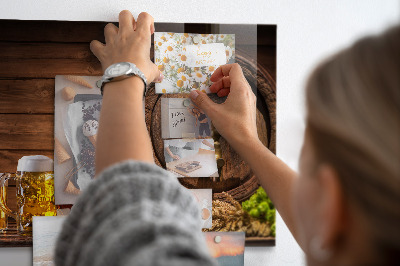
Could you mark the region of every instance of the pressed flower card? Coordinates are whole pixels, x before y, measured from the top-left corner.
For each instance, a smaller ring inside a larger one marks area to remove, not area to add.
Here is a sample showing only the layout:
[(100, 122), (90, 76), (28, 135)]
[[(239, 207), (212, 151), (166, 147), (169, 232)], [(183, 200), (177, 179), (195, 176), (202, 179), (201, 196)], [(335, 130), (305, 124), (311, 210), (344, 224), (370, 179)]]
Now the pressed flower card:
[(235, 58), (235, 34), (203, 34), (183, 33), (161, 32), (156, 32), (154, 35), (154, 47), (155, 63), (165, 76), (163, 82), (155, 84), (156, 93), (188, 93), (193, 89), (197, 89), (209, 94), (209, 88), (211, 84), (210, 78), (215, 69), (222, 65), (229, 63), (233, 63)]

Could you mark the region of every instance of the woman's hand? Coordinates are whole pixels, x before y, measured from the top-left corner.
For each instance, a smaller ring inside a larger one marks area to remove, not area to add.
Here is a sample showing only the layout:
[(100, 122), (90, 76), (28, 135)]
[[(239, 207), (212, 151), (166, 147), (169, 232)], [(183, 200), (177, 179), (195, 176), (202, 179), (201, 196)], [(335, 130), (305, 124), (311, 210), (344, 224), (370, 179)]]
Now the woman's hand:
[(212, 121), (213, 124), (220, 134), (236, 149), (245, 145), (250, 140), (258, 140), (256, 121), (256, 98), (244, 76), (241, 67), (236, 63), (218, 67), (210, 78), (214, 82), (210, 89), (211, 92), (216, 93), (220, 96), (228, 96), (225, 102), (221, 104), (214, 103), (205, 93), (196, 90), (191, 92), (190, 96), (193, 102), (203, 110)]
[(119, 28), (111, 23), (107, 24), (104, 30), (105, 39), (106, 43), (104, 44), (94, 39), (90, 44), (90, 48), (94, 55), (98, 58), (101, 63), (103, 71), (109, 66), (115, 63), (124, 62), (130, 62), (135, 64), (145, 75), (148, 83), (162, 80), (162, 75), (155, 65), (150, 59), (151, 36), (154, 32), (154, 21), (152, 16), (145, 12), (139, 14), (137, 21), (136, 22), (130, 11), (125, 10), (120, 12), (119, 17)]

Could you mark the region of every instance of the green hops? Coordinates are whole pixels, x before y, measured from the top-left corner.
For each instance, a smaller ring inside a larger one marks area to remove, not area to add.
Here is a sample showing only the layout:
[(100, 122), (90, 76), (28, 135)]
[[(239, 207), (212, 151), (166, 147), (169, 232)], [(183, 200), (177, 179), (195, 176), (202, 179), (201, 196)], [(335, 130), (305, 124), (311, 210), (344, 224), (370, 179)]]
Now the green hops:
[(266, 193), (262, 187), (260, 186), (257, 190), (249, 199), (249, 200), (242, 202), (242, 209), (249, 213), (250, 216), (266, 221), (271, 225), (275, 223), (275, 208), (272, 202), (268, 197)]
[(269, 209), (270, 210), (268, 202), (265, 201), (260, 203), (259, 204), (257, 207), (257, 208), (259, 211), (259, 212), (264, 214), (268, 213)]
[(271, 225), (271, 236), (275, 237), (276, 235), (276, 224), (275, 223)]
[(249, 215), (253, 217), (258, 218), (260, 217), (260, 212), (257, 208), (253, 208), (249, 211)]
[(268, 211), (265, 216), (265, 218), (268, 222), (271, 225), (275, 223), (275, 219), (276, 211), (275, 209), (272, 209), (268, 210)]

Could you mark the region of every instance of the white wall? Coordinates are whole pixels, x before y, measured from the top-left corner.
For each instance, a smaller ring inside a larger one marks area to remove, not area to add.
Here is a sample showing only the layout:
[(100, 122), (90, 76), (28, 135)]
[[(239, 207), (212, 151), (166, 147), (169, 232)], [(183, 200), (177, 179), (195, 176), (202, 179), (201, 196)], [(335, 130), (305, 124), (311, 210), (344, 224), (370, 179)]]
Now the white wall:
[[(351, 0), (322, 1), (300, 0), (295, 1), (281, 0), (268, 1), (264, 0), (218, 1), (214, 0), (193, 1), (187, 0), (164, 1), (133, 0), (73, 0), (65, 1), (43, 0), (31, 0), (9, 1), (1, 0), (0, 19), (49, 20), (104, 21), (117, 21), (119, 11), (126, 9), (132, 11), (135, 17), (142, 11), (149, 12), (157, 22), (238, 23), (277, 24), (277, 101), (277, 155), (296, 170), (303, 135), (304, 121), (303, 85), (307, 75), (318, 61), (327, 55), (349, 44), (362, 35), (376, 32), (400, 20), (400, 2), (396, 0)], [(302, 253), (280, 218), (277, 216), (277, 247), (246, 247), (245, 265), (303, 265), (304, 261)], [(0, 252), (0, 265), (31, 265), (31, 248), (2, 248)]]

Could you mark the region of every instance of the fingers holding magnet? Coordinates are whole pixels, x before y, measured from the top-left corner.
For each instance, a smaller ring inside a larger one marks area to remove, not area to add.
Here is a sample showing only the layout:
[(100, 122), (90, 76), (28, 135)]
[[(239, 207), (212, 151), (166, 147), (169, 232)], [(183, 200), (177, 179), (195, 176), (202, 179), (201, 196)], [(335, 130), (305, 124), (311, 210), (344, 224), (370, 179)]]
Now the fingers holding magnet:
[(223, 65), (217, 68), (210, 78), (210, 80), (214, 82), (217, 81), (223, 77), (227, 77), (227, 76), (231, 77), (231, 81), (236, 82), (236, 81), (240, 81), (244, 79), (244, 75), (240, 66), (238, 63), (232, 63), (234, 64), (229, 64)]
[(230, 88), (231, 84), (230, 77), (228, 76), (229, 77), (224, 77), (213, 83), (209, 88), (212, 93), (218, 93), (220, 90)]
[(220, 90), (217, 92), (217, 95), (220, 97), (224, 97), (228, 95), (229, 95), (230, 91), (230, 89), (228, 88), (224, 88)]

